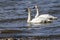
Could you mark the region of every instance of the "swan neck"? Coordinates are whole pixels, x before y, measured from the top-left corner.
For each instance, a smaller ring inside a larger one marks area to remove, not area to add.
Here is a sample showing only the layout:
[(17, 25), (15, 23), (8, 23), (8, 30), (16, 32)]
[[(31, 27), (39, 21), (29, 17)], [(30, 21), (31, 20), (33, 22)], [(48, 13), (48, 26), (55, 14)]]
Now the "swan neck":
[(28, 7), (28, 18), (27, 22), (29, 23), (31, 18), (30, 15), (31, 17), (30, 13), (30, 9)]
[(38, 11), (38, 7), (37, 6), (35, 7), (36, 11), (36, 16), (34, 17), (38, 17), (39, 13)]

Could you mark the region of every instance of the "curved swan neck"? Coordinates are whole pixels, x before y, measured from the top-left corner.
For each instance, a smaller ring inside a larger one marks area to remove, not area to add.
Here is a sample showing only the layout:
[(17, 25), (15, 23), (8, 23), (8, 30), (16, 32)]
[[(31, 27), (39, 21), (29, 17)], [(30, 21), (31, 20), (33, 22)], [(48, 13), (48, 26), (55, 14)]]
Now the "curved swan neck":
[(35, 18), (38, 17), (39, 13), (37, 5), (35, 7), (36, 11), (36, 15)]
[(28, 8), (28, 17), (27, 22), (29, 23), (31, 19), (30, 15), (31, 17), (30, 12), (30, 8)]

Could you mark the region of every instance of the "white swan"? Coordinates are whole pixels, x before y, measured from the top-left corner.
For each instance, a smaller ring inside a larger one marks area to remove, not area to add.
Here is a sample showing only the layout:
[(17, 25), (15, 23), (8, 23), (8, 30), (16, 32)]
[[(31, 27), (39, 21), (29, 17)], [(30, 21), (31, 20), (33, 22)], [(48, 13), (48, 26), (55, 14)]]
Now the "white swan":
[(37, 17), (49, 18), (47, 19), (52, 20), (56, 19), (58, 18), (48, 14), (43, 14), (39, 16), (38, 8), (37, 5), (35, 5), (36, 13), (35, 19)]
[(27, 23), (41, 23), (50, 22), (52, 21), (48, 19), (43, 17), (39, 17), (35, 16), (35, 18), (31, 20), (31, 19), (30, 15), (31, 17), (30, 12), (30, 8), (28, 8), (28, 18)]

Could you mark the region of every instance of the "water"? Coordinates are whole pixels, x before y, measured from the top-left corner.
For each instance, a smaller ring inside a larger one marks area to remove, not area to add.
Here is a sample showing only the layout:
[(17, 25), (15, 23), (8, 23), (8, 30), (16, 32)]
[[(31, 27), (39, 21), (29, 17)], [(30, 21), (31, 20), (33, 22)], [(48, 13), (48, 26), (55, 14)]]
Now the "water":
[[(60, 33), (60, 0), (1, 0), (0, 3), (0, 30), (17, 30), (24, 31), (22, 33), (14, 33), (14, 35), (16, 34), (16, 36), (19, 35), (24, 36), (22, 35), (27, 36), (44, 36), (55, 35), (59, 35)], [(26, 9), (27, 7), (31, 8), (31, 13), (32, 19), (35, 15), (35, 9), (33, 9), (34, 5), (36, 5), (37, 3), (39, 10), (40, 15), (41, 14), (46, 14), (44, 13), (50, 14), (54, 16), (58, 17), (58, 19), (53, 21), (52, 23), (42, 24), (29, 24), (25, 21), (27, 21), (27, 14)], [(13, 35), (13, 34), (9, 34), (12, 35)], [(6, 35), (5, 34), (5, 36), (6, 36)]]

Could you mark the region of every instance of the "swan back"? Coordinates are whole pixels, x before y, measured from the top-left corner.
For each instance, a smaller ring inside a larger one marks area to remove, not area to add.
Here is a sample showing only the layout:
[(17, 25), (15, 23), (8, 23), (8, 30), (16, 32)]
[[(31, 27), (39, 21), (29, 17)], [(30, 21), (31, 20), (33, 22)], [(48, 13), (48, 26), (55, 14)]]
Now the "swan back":
[(40, 17), (47, 18), (51, 20), (57, 19), (58, 18), (48, 14), (43, 14), (43, 15), (38, 16)]

